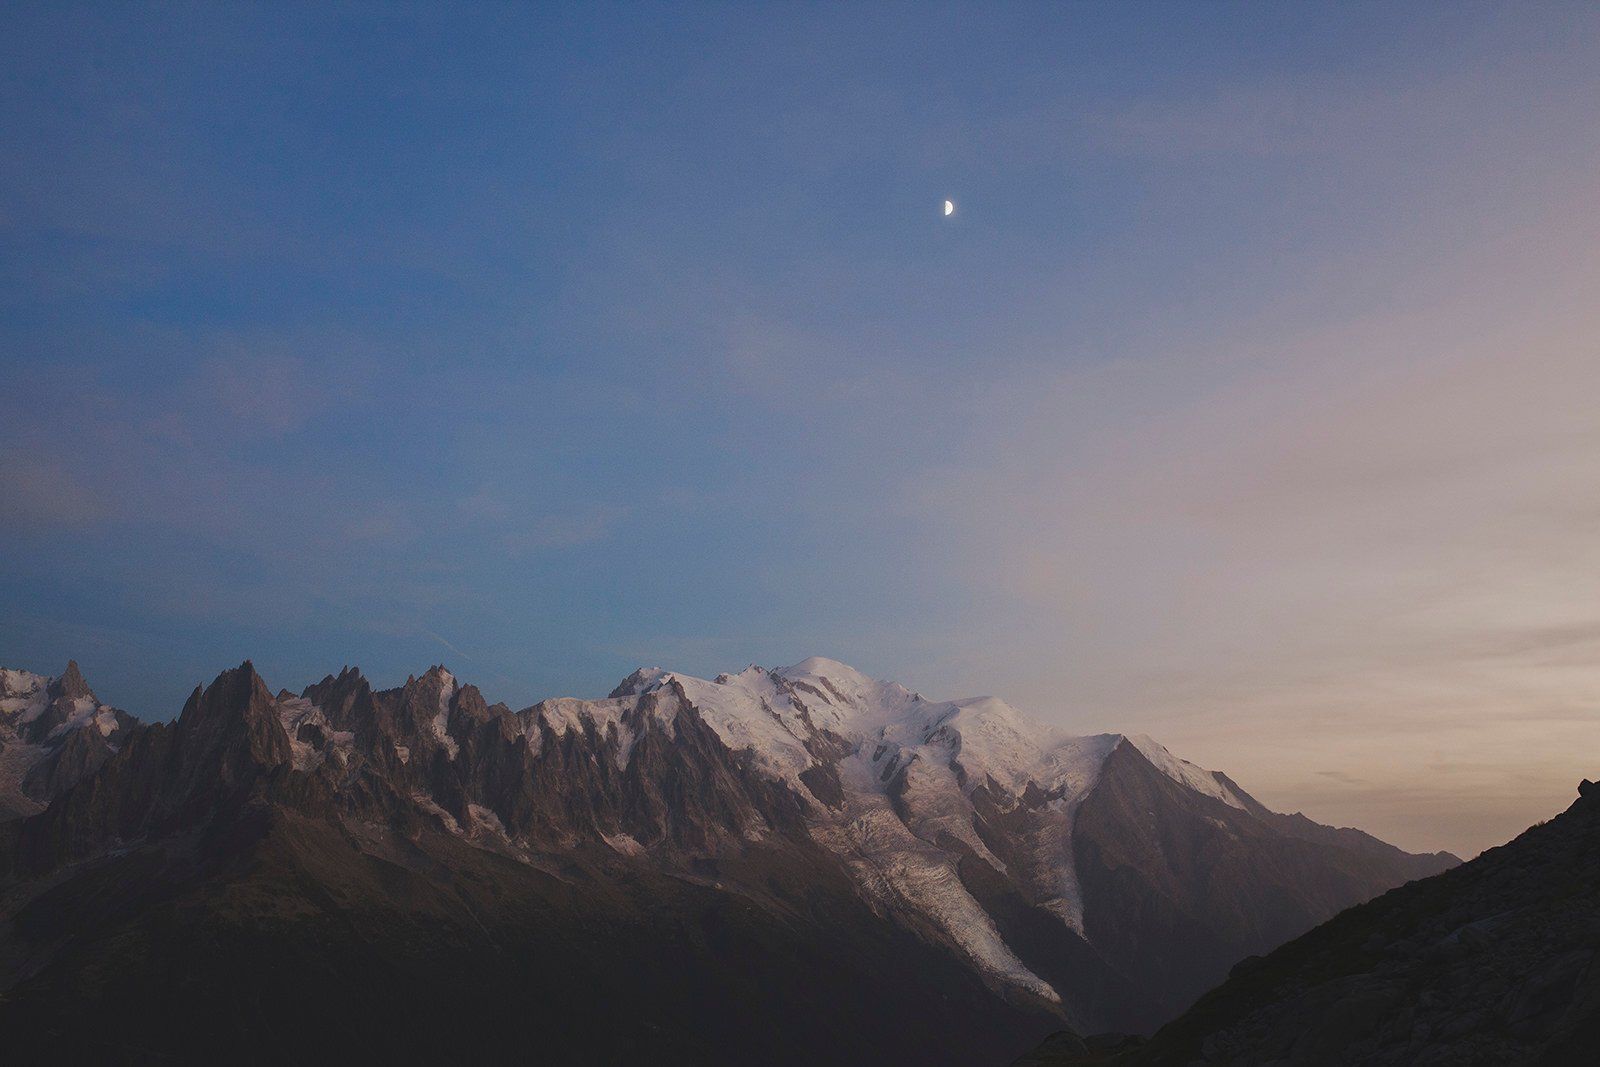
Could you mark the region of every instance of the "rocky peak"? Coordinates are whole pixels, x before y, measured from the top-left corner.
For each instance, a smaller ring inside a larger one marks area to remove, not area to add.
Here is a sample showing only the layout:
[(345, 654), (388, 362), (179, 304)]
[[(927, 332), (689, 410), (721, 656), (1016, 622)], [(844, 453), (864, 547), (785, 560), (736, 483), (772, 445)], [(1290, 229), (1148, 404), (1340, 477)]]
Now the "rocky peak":
[(237, 667), (222, 671), (208, 686), (196, 687), (179, 717), (179, 727), (198, 732), (214, 723), (226, 723), (236, 719), (244, 721), (271, 716), (275, 699), (251, 661), (246, 660)]
[(83, 698), (95, 700), (95, 696), (82, 675), (77, 660), (70, 660), (61, 676), (52, 680), (50, 688), (51, 698), (71, 700)]
[(659, 682), (668, 673), (659, 667), (642, 667), (637, 669), (620, 682), (608, 695), (608, 699), (640, 695)]
[(282, 723), (277, 702), (249, 660), (238, 667), (222, 672), (209, 686), (195, 689), (176, 723), (184, 788), (199, 789), (210, 775), (217, 774), (226, 786), (242, 786), (291, 759), (291, 745)]
[(452, 724), (459, 719), (469, 722), (482, 723), (510, 712), (503, 704), (489, 705), (476, 685), (459, 685), (456, 691), (452, 708), (451, 720)]
[(0, 762), (0, 820), (30, 814), (99, 768), (141, 725), (124, 711), (100, 703), (86, 682), (76, 661), (70, 661), (61, 675), (51, 678), (20, 670), (0, 669), (0, 750), (11, 747), (11, 754)]

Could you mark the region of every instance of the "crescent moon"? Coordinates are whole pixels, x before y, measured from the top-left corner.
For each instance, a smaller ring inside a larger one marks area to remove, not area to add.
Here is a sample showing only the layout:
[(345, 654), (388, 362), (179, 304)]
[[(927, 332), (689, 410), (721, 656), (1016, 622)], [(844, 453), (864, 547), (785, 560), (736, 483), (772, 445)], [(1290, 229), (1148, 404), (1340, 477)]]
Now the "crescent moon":
[(943, 216), (949, 216), (953, 214), (955, 208), (953, 202), (947, 199), (943, 204)]

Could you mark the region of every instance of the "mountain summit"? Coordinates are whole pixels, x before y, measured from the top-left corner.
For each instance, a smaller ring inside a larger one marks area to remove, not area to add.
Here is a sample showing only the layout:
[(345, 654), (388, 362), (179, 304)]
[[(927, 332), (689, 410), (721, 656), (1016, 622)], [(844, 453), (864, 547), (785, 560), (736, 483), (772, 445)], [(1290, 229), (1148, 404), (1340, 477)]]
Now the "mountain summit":
[[(194, 692), (175, 723), (141, 726), (58, 688), (68, 723), (115, 722), (116, 747), (83, 773), (32, 787), (31, 804), (0, 831), (0, 1027), (30, 1048), (89, 1040), (70, 1021), (89, 1010), (113, 1031), (170, 1055), (209, 1055), (250, 1033), (270, 1060), (279, 1019), (303, 1018), (349, 1054), (495, 1054), (520, 1045), (531, 1020), (553, 1061), (609, 1063), (633, 1054), (672, 1062), (973, 1062), (1018, 1053), (1051, 1029), (1148, 1031), (1179, 1011), (1243, 956), (1267, 951), (1347, 906), (1455, 863), (1450, 855), (1412, 856), (1363, 834), (1268, 811), (1225, 776), (1190, 765), (1148, 738), (1069, 735), (990, 697), (942, 702), (816, 657), (776, 671), (756, 666), (708, 680), (659, 669), (636, 670), (603, 700), (553, 699), (513, 712), (439, 666), (381, 692), (350, 667), (297, 693), (272, 693), (248, 662)], [(29, 681), (3, 706), (10, 731), (44, 699)], [(426, 1014), (446, 1009), (470, 1023), (443, 1039)]]

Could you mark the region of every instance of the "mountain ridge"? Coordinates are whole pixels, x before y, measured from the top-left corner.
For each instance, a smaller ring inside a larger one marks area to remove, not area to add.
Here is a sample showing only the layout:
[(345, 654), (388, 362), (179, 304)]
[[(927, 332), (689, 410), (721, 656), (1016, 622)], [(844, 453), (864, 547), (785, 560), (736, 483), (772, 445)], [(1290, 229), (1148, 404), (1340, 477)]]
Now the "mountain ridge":
[[(652, 936), (736, 908), (757, 944), (787, 944), (803, 928), (814, 951), (853, 961), (841, 987), (887, 972), (906, 988), (960, 987), (977, 1014), (956, 1015), (923, 1054), (938, 1059), (1008, 1029), (1019, 1046), (1057, 1027), (1152, 1029), (1243, 955), (1268, 949), (1341, 908), (1450, 860), (1409, 855), (1373, 840), (1307, 840), (1274, 827), (1272, 814), (1227, 779), (1116, 734), (1078, 738), (1031, 719), (993, 697), (940, 702), (815, 658), (778, 671), (755, 667), (712, 680), (642, 668), (600, 701), (557, 697), (514, 712), (438, 666), (384, 691), (350, 667), (294, 693), (272, 693), (248, 661), (196, 690), (172, 724), (139, 724), (95, 772), (55, 794), (44, 810), (0, 825), (0, 901), (18, 917), (0, 935), (16, 965), (4, 977), (11, 999), (74, 974), (73, 954), (88, 948), (47, 904), (59, 890), (141, 857), (168, 884), (194, 891), (202, 870), (249, 871), (251, 856), (268, 855), (312, 895), (294, 906), (320, 915), (329, 840), (343, 840), (353, 863), (395, 866), (426, 900), (459, 891), (448, 871), (469, 870), (505, 891), (473, 907), (496, 943), (554, 936), (501, 897), (567, 893), (527, 879), (574, 877), (596, 891), (565, 920), (588, 928), (634, 912), (614, 891), (629, 882), (696, 887), (661, 891), (665, 900), (713, 900), (712, 909), (647, 928)], [(860, 937), (899, 944), (895, 959), (864, 961), (819, 914), (845, 914)], [(388, 908), (386, 893), (358, 877), (353, 910)], [(700, 960), (694, 981), (723, 982), (714, 959)], [(227, 937), (250, 936), (251, 924), (228, 909)], [(909, 1016), (887, 1027), (899, 1041), (917, 1041)], [(766, 968), (773, 960), (757, 952), (739, 965)], [(444, 922), (456, 906), (436, 902)]]

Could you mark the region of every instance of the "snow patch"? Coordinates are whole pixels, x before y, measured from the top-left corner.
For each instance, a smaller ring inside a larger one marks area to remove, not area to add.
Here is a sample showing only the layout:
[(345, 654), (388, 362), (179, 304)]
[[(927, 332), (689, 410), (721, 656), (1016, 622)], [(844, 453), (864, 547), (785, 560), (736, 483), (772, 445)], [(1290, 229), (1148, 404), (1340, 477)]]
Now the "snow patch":
[[(325, 737), (333, 738), (321, 708), (305, 697), (292, 697), (278, 700), (277, 707), (280, 722), (290, 742), (293, 769), (307, 773), (314, 770), (326, 760), (326, 745), (323, 751), (318, 751), (309, 743), (298, 738), (299, 729), (303, 724), (312, 723), (323, 730)], [(353, 741), (353, 734), (345, 733), (346, 738)]]
[(78, 697), (67, 703), (66, 719), (52, 728), (47, 736), (46, 741), (55, 740), (63, 736), (69, 731), (86, 727), (95, 717), (98, 709), (93, 699), (88, 697)]
[(749, 754), (760, 769), (810, 796), (799, 776), (815, 764), (797, 728), (802, 726), (802, 715), (788, 693), (779, 690), (771, 675), (757, 668), (749, 669), (720, 684), (678, 674), (667, 676), (682, 689), (687, 700), (730, 750)]
[(439, 689), (437, 699), (437, 711), (431, 722), (432, 729), (436, 738), (446, 750), (449, 758), (453, 760), (458, 756), (459, 750), (458, 743), (448, 734), (448, 722), (450, 705), (457, 689), (456, 682), (450, 672), (440, 669), (439, 673)]
[(618, 745), (615, 760), (618, 769), (627, 767), (636, 737), (634, 730), (623, 720), (624, 713), (632, 710), (638, 701), (637, 695), (591, 701), (569, 698), (557, 698), (544, 701), (530, 709), (524, 722), (524, 730), (536, 752), (541, 742), (540, 725), (548, 726), (552, 732), (563, 736), (573, 731), (582, 733), (588, 725), (602, 741), (615, 735)]
[(1060, 997), (1052, 987), (1031, 971), (1008, 946), (990, 918), (962, 883), (952, 855), (919, 837), (896, 815), (885, 795), (867, 791), (854, 794), (846, 816), (837, 824), (819, 828), (818, 838), (843, 857), (862, 888), (885, 908), (907, 911), (936, 925), (982, 972), (1057, 1003)]
[(21, 670), (0, 668), (0, 713), (7, 717), (14, 717), (17, 724), (29, 723), (40, 716), (48, 705), (48, 692), (49, 678)]
[(1217, 779), (1214, 773), (1174, 756), (1162, 745), (1144, 734), (1128, 739), (1156, 768), (1173, 780), (1201, 794), (1212, 797), (1240, 810), (1246, 810), (1246, 805)]

